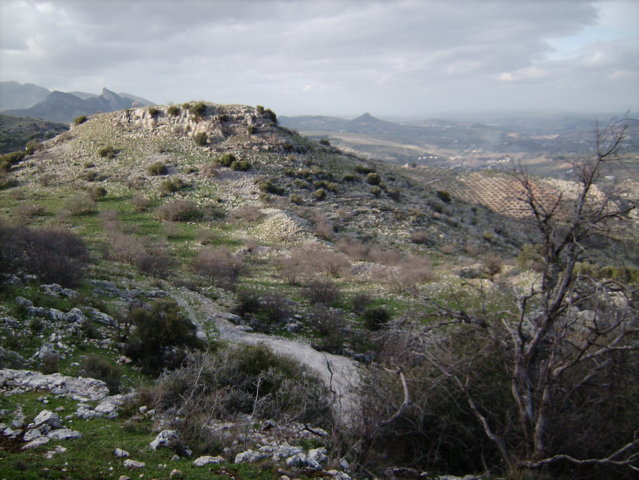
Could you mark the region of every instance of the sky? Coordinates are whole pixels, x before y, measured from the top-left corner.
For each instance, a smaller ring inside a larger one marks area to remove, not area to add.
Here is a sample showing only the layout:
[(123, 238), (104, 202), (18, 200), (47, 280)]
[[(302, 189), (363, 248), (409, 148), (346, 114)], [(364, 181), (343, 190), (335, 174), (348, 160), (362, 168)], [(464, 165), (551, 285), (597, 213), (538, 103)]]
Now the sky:
[(639, 109), (639, 0), (382, 0), (199, 0), (0, 0), (0, 80), (38, 84), (51, 90), (100, 92), (102, 88), (135, 94), (163, 104), (195, 100), (268, 106), (280, 115), (323, 115), (354, 116), (367, 112), (377, 116), (422, 117), (445, 113), (572, 112), (636, 113)]

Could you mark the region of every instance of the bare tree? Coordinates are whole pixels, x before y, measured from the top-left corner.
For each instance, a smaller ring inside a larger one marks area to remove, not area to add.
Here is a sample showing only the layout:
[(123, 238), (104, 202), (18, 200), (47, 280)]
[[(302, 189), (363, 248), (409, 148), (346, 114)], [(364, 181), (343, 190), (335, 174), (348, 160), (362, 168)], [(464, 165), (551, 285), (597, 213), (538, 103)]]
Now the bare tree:
[[(626, 122), (612, 122), (603, 129), (596, 128), (594, 156), (573, 165), (578, 189), (570, 199), (561, 194), (550, 196), (542, 195), (529, 174), (521, 166), (513, 173), (521, 188), (520, 201), (529, 214), (540, 250), (543, 267), (538, 281), (525, 292), (513, 290), (513, 305), (497, 313), (448, 305), (427, 299), (436, 316), (444, 319), (438, 326), (455, 324), (483, 330), (506, 355), (510, 379), (510, 388), (518, 425), (517, 441), (501, 436), (494, 413), (476, 400), (471, 373), (433, 353), (442, 329), (429, 328), (432, 340), (423, 347), (422, 356), (455, 384), (489, 440), (494, 444), (508, 468), (537, 469), (562, 462), (584, 465), (613, 466), (639, 472), (639, 425), (630, 426), (636, 431), (627, 438), (622, 438), (603, 455), (583, 458), (561, 451), (562, 443), (555, 438), (561, 430), (567, 405), (578, 406), (581, 399), (589, 399), (584, 410), (595, 412), (604, 405), (613, 375), (621, 375), (622, 382), (637, 382), (637, 367), (619, 373), (618, 366), (624, 362), (636, 365), (639, 334), (638, 292), (618, 281), (591, 278), (578, 272), (577, 264), (587, 258), (591, 241), (597, 237), (615, 235), (620, 227), (629, 224), (628, 217), (637, 206), (637, 201), (597, 187), (597, 183), (607, 167), (617, 161), (626, 136)], [(637, 422), (636, 411), (627, 420)]]

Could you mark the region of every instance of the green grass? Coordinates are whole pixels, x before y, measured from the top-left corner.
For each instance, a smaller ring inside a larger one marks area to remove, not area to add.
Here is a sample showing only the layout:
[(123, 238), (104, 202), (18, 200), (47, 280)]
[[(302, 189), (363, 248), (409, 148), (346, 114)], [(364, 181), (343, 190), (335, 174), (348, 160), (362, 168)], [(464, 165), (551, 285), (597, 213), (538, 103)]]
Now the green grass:
[[(151, 430), (152, 421), (147, 417), (134, 428), (126, 427), (122, 418), (114, 420), (100, 419), (83, 420), (75, 418), (71, 421), (63, 421), (64, 426), (81, 432), (83, 437), (78, 439), (58, 442), (51, 441), (42, 447), (26, 451), (20, 451), (20, 444), (0, 436), (0, 478), (16, 480), (23, 479), (75, 479), (90, 480), (118, 478), (122, 475), (137, 477), (143, 473), (145, 478), (168, 479), (172, 468), (183, 471), (184, 478), (197, 479), (229, 478), (228, 473), (237, 479), (258, 480), (274, 479), (278, 476), (273, 468), (256, 465), (241, 465), (225, 464), (218, 466), (194, 467), (192, 458), (171, 459), (175, 453), (168, 449), (152, 450), (148, 445), (156, 436)], [(58, 407), (64, 407), (64, 411), (60, 413), (61, 418), (75, 411), (77, 402), (46, 395), (49, 402), (46, 406), (36, 399), (44, 394), (38, 392), (0, 397), (0, 408), (14, 411), (18, 404), (22, 406), (27, 422), (32, 420), (42, 409), (54, 410)], [(124, 459), (118, 458), (113, 454), (116, 447), (129, 452), (131, 459), (145, 462), (146, 468), (139, 470), (126, 469), (123, 465)], [(65, 447), (65, 452), (56, 454), (48, 460), (43, 453), (53, 450), (57, 445)]]

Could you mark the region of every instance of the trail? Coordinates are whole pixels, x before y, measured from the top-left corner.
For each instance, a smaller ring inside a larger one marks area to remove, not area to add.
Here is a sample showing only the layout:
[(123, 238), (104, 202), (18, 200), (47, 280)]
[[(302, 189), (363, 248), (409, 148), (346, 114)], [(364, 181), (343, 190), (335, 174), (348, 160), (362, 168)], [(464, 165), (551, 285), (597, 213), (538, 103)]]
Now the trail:
[(184, 310), (195, 324), (202, 328), (212, 324), (216, 327), (221, 339), (235, 344), (256, 345), (264, 344), (274, 352), (291, 357), (316, 372), (333, 394), (333, 410), (341, 425), (348, 426), (357, 405), (357, 395), (354, 388), (359, 385), (360, 374), (357, 362), (347, 357), (332, 354), (315, 350), (307, 343), (302, 340), (285, 338), (259, 333), (248, 333), (241, 330), (224, 317), (225, 313), (210, 299), (196, 292), (179, 288), (171, 290), (171, 295)]

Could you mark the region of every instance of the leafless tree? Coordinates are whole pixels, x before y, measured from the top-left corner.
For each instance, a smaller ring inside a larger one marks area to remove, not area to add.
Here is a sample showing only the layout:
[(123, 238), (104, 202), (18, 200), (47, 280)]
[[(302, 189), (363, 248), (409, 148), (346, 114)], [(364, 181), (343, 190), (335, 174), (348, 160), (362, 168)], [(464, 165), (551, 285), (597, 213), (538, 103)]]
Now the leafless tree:
[[(515, 169), (514, 175), (521, 187), (520, 201), (526, 210), (539, 246), (543, 265), (539, 280), (525, 291), (512, 289), (512, 302), (504, 305), (501, 311), (465, 308), (461, 303), (426, 300), (440, 321), (420, 334), (427, 338), (418, 354), (456, 386), (488, 439), (494, 444), (508, 469), (540, 469), (566, 461), (576, 465), (598, 465), (639, 472), (639, 425), (630, 425), (630, 434), (606, 442), (607, 453), (582, 458), (562, 450), (566, 442), (557, 441), (569, 405), (580, 407), (592, 414), (591, 421), (597, 426), (596, 413), (614, 393), (610, 393), (614, 377), (619, 383), (638, 382), (639, 313), (638, 291), (618, 281), (588, 277), (578, 272), (578, 263), (588, 258), (591, 241), (599, 236), (615, 236), (621, 227), (631, 224), (629, 218), (638, 201), (598, 187), (598, 182), (606, 168), (619, 159), (626, 135), (627, 122), (619, 121), (596, 130), (593, 157), (574, 164), (576, 193), (569, 198), (561, 194), (550, 196), (542, 195), (533, 178), (521, 167)], [(478, 402), (471, 367), (462, 368), (460, 360), (451, 361), (452, 355), (441, 355), (443, 327), (482, 329), (506, 359), (512, 400), (517, 421), (515, 436), (510, 428), (507, 439), (493, 410)], [(637, 405), (627, 421), (638, 422)], [(621, 364), (631, 367), (620, 372)]]

